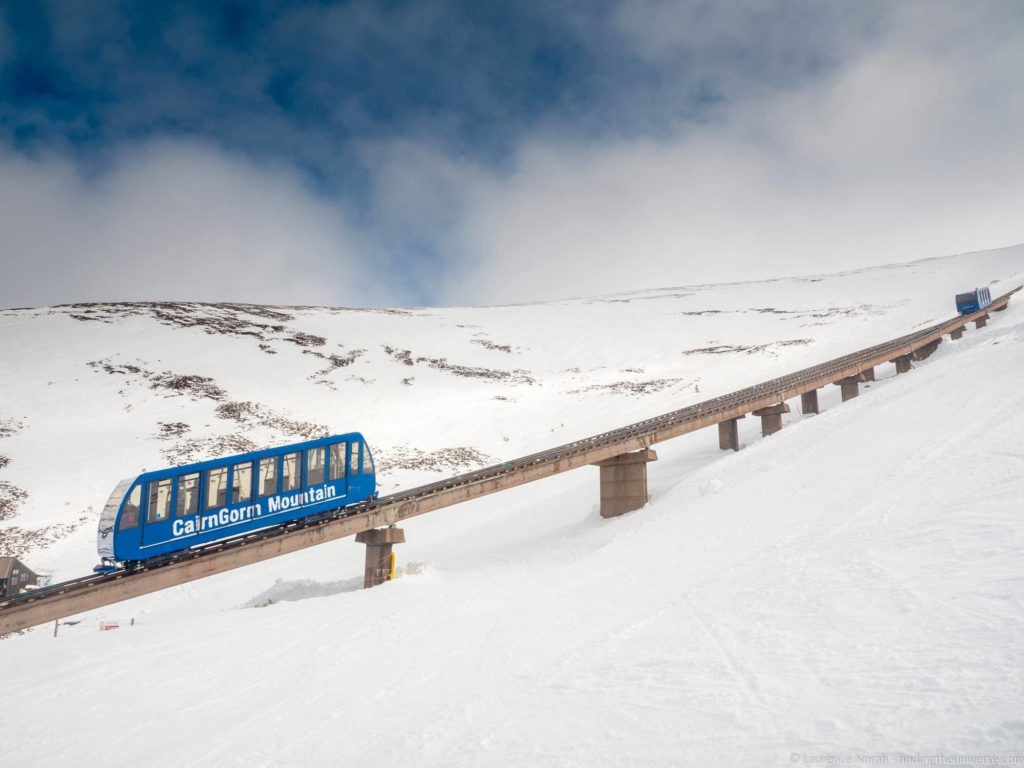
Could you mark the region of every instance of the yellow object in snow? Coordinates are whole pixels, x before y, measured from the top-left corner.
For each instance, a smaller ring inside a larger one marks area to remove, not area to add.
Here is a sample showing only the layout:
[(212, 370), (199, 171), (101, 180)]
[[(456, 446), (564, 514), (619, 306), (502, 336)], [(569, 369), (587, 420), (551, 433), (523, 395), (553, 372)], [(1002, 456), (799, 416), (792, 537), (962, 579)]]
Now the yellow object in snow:
[(389, 570), (387, 579), (390, 581), (395, 579), (396, 572), (396, 568), (397, 556), (393, 550), (390, 555), (389, 562)]

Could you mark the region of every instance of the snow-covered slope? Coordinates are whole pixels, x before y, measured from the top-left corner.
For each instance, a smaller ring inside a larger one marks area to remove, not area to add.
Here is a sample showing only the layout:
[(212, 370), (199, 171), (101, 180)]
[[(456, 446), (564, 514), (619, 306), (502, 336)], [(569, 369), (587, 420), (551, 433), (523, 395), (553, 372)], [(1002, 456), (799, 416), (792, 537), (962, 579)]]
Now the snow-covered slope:
[[(50, 627), (0, 642), (0, 676), (21, 709), (6, 714), (0, 757), (5, 764), (300, 765), (776, 765), (829, 753), (1024, 751), (1024, 582), (1021, 578), (1024, 404), (1016, 374), (1024, 363), (1024, 310), (1014, 301), (988, 328), (942, 347), (909, 376), (884, 378), (841, 407), (837, 391), (823, 391), (820, 417), (790, 416), (783, 433), (761, 441), (754, 418), (741, 423), (742, 452), (722, 454), (711, 430), (662, 444), (650, 470), (653, 500), (645, 510), (608, 522), (596, 516), (596, 470), (582, 470), (408, 522), (402, 579), (361, 592), (362, 547), (342, 541), (98, 611), (53, 639)], [(95, 513), (118, 477), (173, 461), (330, 431), (362, 430), (375, 448), (385, 491), (613, 427), (864, 346), (951, 315), (952, 293), (985, 282), (1006, 290), (1024, 277), (1024, 247), (839, 275), (738, 285), (689, 287), (531, 306), (376, 312), (302, 308), (142, 306), (7, 311), (1, 317), (0, 415), (10, 434), (0, 439), (2, 493), (27, 493), (6, 523), (22, 528), (7, 546), (41, 527), (84, 523), (46, 547), (25, 546), (25, 560), (67, 578), (91, 566)], [(100, 617), (123, 623), (117, 632), (97, 632)]]

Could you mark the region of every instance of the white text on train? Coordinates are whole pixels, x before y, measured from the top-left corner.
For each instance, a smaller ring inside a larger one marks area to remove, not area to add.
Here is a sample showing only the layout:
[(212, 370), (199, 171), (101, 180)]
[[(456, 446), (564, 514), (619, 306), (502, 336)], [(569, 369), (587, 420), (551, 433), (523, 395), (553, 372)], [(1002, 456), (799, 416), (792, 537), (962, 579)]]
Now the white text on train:
[[(263, 509), (260, 503), (234, 509), (224, 508), (217, 511), (182, 519), (176, 519), (172, 526), (172, 536), (176, 537), (192, 535), (196, 533), (248, 521), (263, 515)], [(326, 500), (338, 496), (335, 487), (328, 485), (321, 488), (309, 489), (286, 496), (275, 496), (267, 499), (270, 514), (275, 514)]]

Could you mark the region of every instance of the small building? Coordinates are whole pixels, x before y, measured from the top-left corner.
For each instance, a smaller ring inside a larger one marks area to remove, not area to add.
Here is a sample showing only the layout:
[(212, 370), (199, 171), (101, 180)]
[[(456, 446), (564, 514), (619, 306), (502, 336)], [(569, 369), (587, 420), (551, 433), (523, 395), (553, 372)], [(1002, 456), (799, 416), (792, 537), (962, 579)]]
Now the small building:
[(12, 557), (0, 557), (0, 598), (12, 597), (18, 594), (27, 587), (37, 585), (39, 576), (17, 559)]

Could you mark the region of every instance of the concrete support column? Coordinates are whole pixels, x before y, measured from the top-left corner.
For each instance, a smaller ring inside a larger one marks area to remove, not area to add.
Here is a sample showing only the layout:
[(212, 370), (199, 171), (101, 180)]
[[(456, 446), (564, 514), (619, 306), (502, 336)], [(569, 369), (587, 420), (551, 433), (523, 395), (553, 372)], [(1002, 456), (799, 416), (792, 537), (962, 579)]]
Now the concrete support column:
[(780, 404), (769, 406), (752, 411), (752, 415), (761, 417), (762, 423), (762, 435), (766, 437), (775, 433), (782, 429), (782, 414), (791, 412), (787, 403), (781, 403)]
[(897, 375), (909, 372), (912, 368), (911, 361), (911, 355), (903, 355), (892, 361), (896, 367), (896, 371)]
[(746, 417), (744, 415), (718, 423), (719, 443), (720, 450), (730, 450), (739, 451), (738, 430), (738, 420)]
[(859, 384), (861, 380), (860, 375), (854, 375), (834, 382), (835, 385), (840, 386), (841, 390), (841, 396), (843, 402), (859, 396)]
[(975, 322), (974, 320), (976, 329), (979, 329), (985, 327), (989, 318), (988, 314), (976, 318)]
[(866, 382), (875, 382), (875, 372), (873, 367), (872, 367), (861, 370), (861, 381)]
[(950, 340), (957, 340), (961, 339), (966, 328), (965, 326), (961, 326), (954, 329), (950, 332)]
[(913, 359), (919, 361), (926, 359), (932, 354), (933, 354), (943, 339), (940, 337), (914, 351), (912, 354)]
[(370, 588), (381, 584), (388, 580), (390, 569), (390, 560), (394, 544), (405, 542), (404, 530), (393, 526), (388, 528), (365, 531), (356, 534), (355, 541), (366, 545), (366, 552), (364, 578), (364, 588)]
[(801, 394), (801, 411), (804, 415), (813, 413), (814, 414), (820, 413), (818, 399), (818, 391), (815, 389)]
[(624, 454), (596, 463), (600, 470), (600, 515), (605, 518), (615, 517), (642, 507), (648, 502), (647, 463), (658, 459), (656, 452), (649, 447), (640, 451)]

